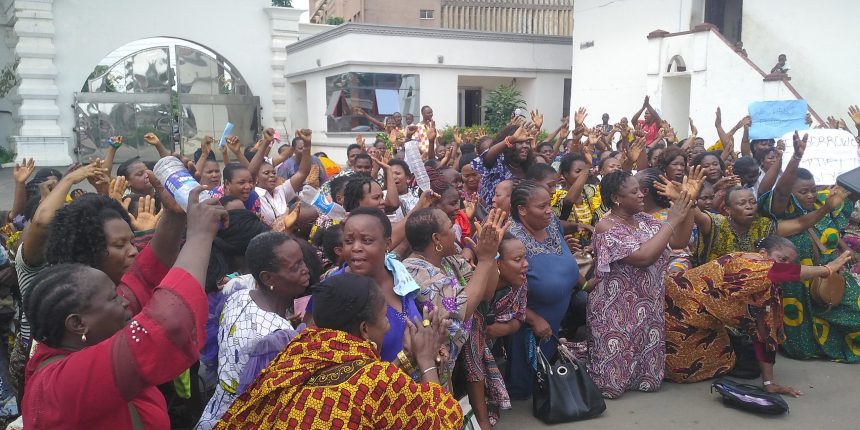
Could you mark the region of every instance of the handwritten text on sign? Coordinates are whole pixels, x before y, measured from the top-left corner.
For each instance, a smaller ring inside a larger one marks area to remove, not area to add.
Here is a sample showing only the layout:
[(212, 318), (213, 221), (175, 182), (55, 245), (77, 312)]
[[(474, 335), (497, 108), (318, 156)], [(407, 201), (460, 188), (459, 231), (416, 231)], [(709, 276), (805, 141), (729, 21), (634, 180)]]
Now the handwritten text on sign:
[[(812, 129), (798, 132), (799, 136), (808, 135), (807, 146), (799, 166), (808, 170), (813, 174), (817, 185), (831, 185), (836, 183), (836, 177), (840, 174), (860, 166), (860, 157), (858, 157), (858, 145), (854, 136), (844, 130), (828, 129)], [(793, 156), (793, 132), (783, 136), (786, 148), (783, 158), (783, 171)]]

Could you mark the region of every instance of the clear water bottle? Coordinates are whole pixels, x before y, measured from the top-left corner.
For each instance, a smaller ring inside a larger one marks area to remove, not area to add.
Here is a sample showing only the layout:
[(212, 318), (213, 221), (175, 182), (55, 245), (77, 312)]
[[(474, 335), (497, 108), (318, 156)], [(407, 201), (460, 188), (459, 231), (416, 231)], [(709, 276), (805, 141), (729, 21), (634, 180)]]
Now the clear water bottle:
[[(161, 159), (157, 162), (153, 170), (156, 177), (162, 183), (164, 187), (173, 197), (183, 210), (187, 211), (189, 195), (192, 190), (200, 185), (198, 181), (193, 177), (179, 159), (173, 156), (169, 156)], [(200, 193), (199, 201), (205, 200), (211, 197), (211, 192), (207, 190)]]
[(341, 221), (346, 218), (347, 213), (341, 205), (331, 201), (316, 189), (309, 185), (305, 185), (300, 193), (300, 199), (304, 202), (314, 207), (322, 214), (327, 216), (333, 220)]
[(413, 140), (405, 144), (405, 160), (415, 178), (419, 188), (423, 191), (431, 191), (431, 186), (430, 181), (425, 168), (423, 160), (420, 153), (418, 141)]

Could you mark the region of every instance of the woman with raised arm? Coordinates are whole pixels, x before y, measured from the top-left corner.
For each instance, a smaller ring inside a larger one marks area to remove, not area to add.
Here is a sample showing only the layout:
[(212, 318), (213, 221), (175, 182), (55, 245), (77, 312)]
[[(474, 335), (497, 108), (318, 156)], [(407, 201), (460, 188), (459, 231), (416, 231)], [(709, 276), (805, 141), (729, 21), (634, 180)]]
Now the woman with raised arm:
[(816, 279), (838, 271), (850, 260), (852, 253), (846, 252), (824, 266), (802, 266), (796, 263), (797, 252), (793, 244), (783, 237), (772, 235), (758, 242), (759, 253), (730, 253), (696, 268), (669, 275), (666, 281), (666, 377), (675, 382), (686, 383), (695, 382), (723, 375), (733, 370), (736, 364), (736, 351), (728, 330), (737, 331), (751, 337), (755, 357), (762, 375), (764, 390), (798, 397), (801, 393), (793, 388), (776, 384), (773, 377), (773, 367), (777, 351), (785, 338), (783, 327), (790, 320), (783, 316), (783, 299), (780, 286), (786, 282)]
[(531, 136), (526, 126), (510, 125), (498, 133), (492, 146), (478, 157), (472, 161), (472, 168), (482, 177), (479, 191), (479, 195), (483, 204), (487, 207), (491, 207), (494, 190), (500, 181), (516, 178), (524, 179), (528, 169), (534, 162), (534, 156), (530, 144)]
[[(212, 240), (227, 212), (214, 199), (199, 203), (190, 203), (188, 209), (189, 224), (185, 243), (171, 270), (163, 261), (157, 262), (160, 273), (133, 271), (127, 276), (142, 277), (168, 274), (154, 283), (141, 283), (135, 297), (137, 309), (133, 309), (116, 280), (107, 273), (84, 264), (59, 264), (44, 270), (25, 297), (25, 309), (33, 328), (33, 337), (40, 342), (27, 366), (24, 402), (24, 425), (28, 428), (81, 428), (104, 429), (133, 428), (166, 428), (170, 427), (165, 401), (155, 385), (170, 381), (196, 361), (203, 342), (207, 300), (202, 289)], [(126, 222), (110, 220), (104, 230), (126, 230), (126, 238), (132, 233)], [(196, 202), (204, 187), (199, 187), (192, 191), (189, 201)], [(157, 235), (150, 248), (160, 247)], [(125, 248), (134, 249), (128, 238)], [(137, 260), (145, 258), (146, 250)]]
[(416, 357), (421, 380), (417, 383), (395, 365), (381, 358), (379, 348), (391, 330), (384, 291), (371, 278), (349, 273), (329, 278), (313, 290), (313, 317), (316, 326), (302, 331), (274, 360), (228, 410), (216, 428), (220, 430), (254, 428), (260, 429), (331, 428), (442, 430), (459, 430), (463, 421), (463, 414), (455, 398), (439, 384), (435, 360), (445, 335), (445, 323), (440, 311), (425, 313), (423, 321), (417, 316), (403, 321), (405, 345)]
[(265, 137), (260, 149), (256, 152), (250, 163), (249, 170), (252, 178), (256, 178), (256, 193), (260, 198), (260, 219), (271, 227), (276, 219), (288, 213), (288, 205), (301, 191), (307, 178), (311, 171), (311, 130), (296, 130), (296, 138), (300, 138), (303, 142), (302, 158), (297, 171), (285, 182), (279, 185), (274, 162), (266, 161), (266, 156), (271, 150), (274, 140), (271, 136)]
[(587, 322), (592, 331), (589, 344), (590, 364), (589, 369), (595, 383), (607, 398), (618, 398), (627, 390), (654, 391), (659, 390), (664, 374), (664, 346), (665, 336), (664, 313), (664, 276), (669, 263), (670, 248), (683, 248), (689, 240), (693, 223), (688, 215), (692, 202), (685, 192), (681, 194), (669, 211), (666, 222), (661, 222), (645, 212), (644, 198), (639, 182), (627, 172), (618, 171), (607, 174), (601, 181), (601, 193), (604, 204), (611, 211), (596, 225), (593, 243), (596, 256), (596, 282), (589, 294), (587, 309)]
[[(824, 281), (802, 282), (798, 281), (788, 282), (783, 285), (786, 340), (782, 348), (789, 356), (800, 359), (821, 358), (842, 362), (856, 363), (860, 361), (859, 335), (860, 331), (860, 282), (854, 273), (846, 271)], [(840, 187), (818, 191), (812, 173), (798, 166), (805, 152), (807, 136), (800, 138), (795, 132), (794, 141), (794, 154), (772, 192), (762, 195), (759, 201), (760, 208), (781, 223), (797, 221), (817, 212), (824, 212), (823, 216), (804, 229), (785, 235), (797, 248), (797, 262), (806, 265), (822, 265), (832, 263), (841, 252), (849, 249), (842, 239), (856, 201), (854, 195), (846, 199), (846, 191)], [(836, 294), (830, 294), (833, 287), (838, 287)]]

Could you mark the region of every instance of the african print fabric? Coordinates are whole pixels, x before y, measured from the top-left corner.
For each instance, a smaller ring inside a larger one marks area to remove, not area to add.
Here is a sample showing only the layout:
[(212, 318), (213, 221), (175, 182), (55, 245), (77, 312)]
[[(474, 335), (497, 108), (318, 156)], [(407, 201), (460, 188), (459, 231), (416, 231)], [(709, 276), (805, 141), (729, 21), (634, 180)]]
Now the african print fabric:
[(711, 220), (711, 232), (706, 235), (700, 233), (693, 253), (695, 260), (694, 267), (714, 260), (724, 255), (735, 252), (756, 252), (755, 243), (760, 240), (776, 232), (776, 222), (769, 218), (757, 215), (752, 222), (746, 234), (735, 231), (731, 225), (728, 217), (719, 214), (707, 213)]
[[(813, 301), (809, 289), (810, 281), (800, 281), (782, 284), (786, 341), (783, 345), (784, 352), (791, 357), (800, 359), (825, 358), (833, 361), (855, 363), (860, 362), (860, 279), (850, 269), (844, 272), (845, 282), (845, 292), (841, 303), (829, 309)], [(818, 221), (811, 229), (817, 239), (817, 245), (807, 231), (787, 238), (797, 247), (799, 263), (805, 265), (822, 265), (833, 261), (839, 254), (839, 240), (848, 223), (855, 202), (847, 198), (843, 205)], [(765, 193), (759, 200), (760, 210), (780, 219), (795, 219), (807, 213), (792, 196), (784, 214), (772, 214), (770, 210), (772, 193)], [(816, 208), (825, 203), (829, 190), (819, 192)]]
[(229, 297), (219, 318), (218, 339), (218, 380), (213, 397), (209, 401), (196, 428), (201, 429), (211, 429), (240, 393), (238, 389), (240, 377), (248, 361), (250, 352), (262, 338), (277, 330), (292, 330), (292, 325), (280, 315), (260, 309), (250, 296), (251, 290), (240, 290)]
[(466, 382), (474, 382), (483, 381), (490, 422), (494, 425), (498, 422), (500, 409), (511, 409), (511, 402), (503, 378), (491, 351), (496, 339), (487, 337), (485, 319), (490, 313), (494, 315), (493, 323), (505, 323), (513, 320), (517, 320), (524, 325), (527, 302), (527, 287), (525, 284), (515, 288), (509, 286), (497, 291), (490, 302), (482, 302), (473, 318), (472, 333), (461, 354), (463, 365), (466, 371)]
[(460, 429), (463, 421), (463, 413), (456, 399), (439, 385), (432, 383), (415, 383), (393, 364), (380, 361), (378, 354), (369, 343), (344, 332), (329, 329), (309, 328), (298, 335), (287, 347), (226, 412), (216, 428), (220, 430), (235, 429), (402, 429), (414, 430)]
[(664, 277), (669, 261), (669, 249), (665, 250), (653, 265), (643, 268), (635, 267), (622, 261), (656, 235), (662, 224), (647, 213), (639, 213), (634, 216), (637, 228), (618, 222), (607, 231), (594, 236), (597, 281), (589, 294), (587, 309), (587, 322), (591, 329), (589, 344), (590, 363), (589, 371), (595, 383), (606, 398), (619, 398), (626, 390), (655, 391), (660, 387), (664, 374), (664, 349), (665, 335), (664, 312)]
[(775, 263), (771, 260), (756, 260), (744, 257), (743, 253), (732, 253), (693, 269), (668, 275), (666, 281), (666, 378), (676, 382), (696, 382), (725, 374), (735, 367), (736, 358), (726, 327), (730, 327), (750, 336), (754, 340), (764, 345), (767, 352), (775, 352), (784, 338), (779, 286), (775, 282), (799, 278), (800, 265)]
[(438, 308), (443, 309), (452, 322), (448, 329), (448, 340), (443, 346), (446, 350), (444, 356), (448, 357), (444, 363), (440, 363), (440, 382), (451, 392), (450, 379), (457, 358), (471, 331), (472, 319), (465, 319), (467, 297), (466, 286), (472, 277), (472, 269), (468, 262), (460, 256), (443, 258), (441, 269), (424, 260), (416, 258), (408, 258), (404, 260), (403, 264), (420, 288), (419, 292), (415, 298), (416, 304), (420, 310), (426, 305), (430, 311)]

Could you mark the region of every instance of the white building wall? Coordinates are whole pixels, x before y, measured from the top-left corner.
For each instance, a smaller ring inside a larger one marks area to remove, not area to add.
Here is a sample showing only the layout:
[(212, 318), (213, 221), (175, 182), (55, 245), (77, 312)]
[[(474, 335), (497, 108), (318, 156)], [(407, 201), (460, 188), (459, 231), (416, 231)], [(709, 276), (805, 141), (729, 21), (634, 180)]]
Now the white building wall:
[(847, 106), (860, 103), (860, 86), (855, 79), (860, 68), (860, 56), (857, 52), (857, 41), (860, 37), (860, 29), (855, 22), (860, 14), (860, 2), (853, 0), (832, 0), (814, 3), (802, 0), (756, 0), (743, 2), (742, 39), (750, 59), (767, 72), (776, 64), (778, 55), (782, 53), (787, 54), (791, 82), (798, 91), (823, 118), (832, 115), (843, 118), (850, 122), (847, 113)]
[[(689, 112), (701, 134), (710, 144), (718, 139), (713, 125), (716, 106), (722, 107), (723, 126), (728, 129), (747, 113), (747, 104), (753, 101), (798, 98), (782, 81), (765, 82), (761, 73), (715, 33), (709, 31), (689, 32), (704, 19), (704, 1), (648, 0), (631, 0), (610, 3), (600, 0), (580, 0), (575, 3), (576, 22), (573, 38), (573, 55), (572, 110), (582, 105), (589, 109), (591, 122), (596, 122), (603, 112), (608, 112), (613, 122), (624, 116), (630, 117), (640, 108), (645, 95), (650, 95), (653, 106), (661, 108), (664, 101), (663, 85), (667, 67), (673, 55), (682, 55), (690, 81)], [(860, 56), (850, 54), (856, 47), (846, 45), (857, 32), (851, 21), (860, 2), (839, 1), (840, 7), (811, 7), (800, 1), (757, 0), (744, 3), (742, 38), (750, 60), (766, 73), (775, 65), (777, 54), (785, 52), (789, 57), (791, 84), (820, 116), (835, 114), (843, 116), (848, 104), (855, 104), (860, 97), (860, 88), (847, 76), (860, 69)], [(647, 39), (648, 34), (657, 29), (671, 33), (690, 32), (676, 36)], [(688, 133), (688, 126), (673, 118), (671, 123), (682, 137)], [(677, 111), (677, 101), (666, 100), (668, 112)], [(595, 46), (582, 49), (579, 44), (593, 42)]]
[[(430, 105), (434, 111), (434, 119), (439, 127), (458, 125), (458, 88), (479, 86), (486, 91), (494, 89), (502, 78), (508, 84), (515, 78), (530, 109), (538, 108), (545, 114), (546, 128), (555, 127), (562, 116), (562, 94), (564, 79), (569, 78), (570, 50), (569, 39), (538, 36), (530, 40), (551, 42), (546, 43), (514, 41), (509, 39), (517, 36), (502, 36), (489, 40), (468, 38), (471, 33), (448, 30), (436, 30), (420, 35), (409, 29), (399, 30), (389, 27), (348, 24), (319, 36), (324, 40), (305, 46), (302, 41), (287, 48), (287, 81), (295, 85), (305, 81), (308, 112), (292, 111), (289, 120), (294, 124), (306, 119), (308, 127), (314, 130), (315, 150), (325, 151), (338, 162), (345, 162), (344, 147), (353, 142), (357, 133), (327, 133), (325, 77), (347, 72), (420, 74), (420, 105)], [(300, 102), (294, 105), (299, 110)]]
[[(690, 0), (630, 0), (618, 2), (608, 2), (604, 0), (576, 0), (574, 4), (574, 17), (572, 71), (571, 111), (583, 106), (589, 109), (589, 122), (598, 123), (602, 113), (609, 113), (611, 122), (616, 122), (623, 116), (630, 118), (641, 106), (645, 95), (658, 96), (647, 93), (646, 72), (649, 62), (648, 40), (646, 36), (653, 30), (662, 29), (673, 33), (688, 30), (690, 22), (689, 7), (683, 6)], [(593, 47), (583, 48), (579, 45), (593, 41)], [(687, 9), (686, 18), (681, 15), (683, 8)]]
[(32, 156), (49, 164), (64, 164), (71, 160), (74, 120), (72, 108), (73, 93), (78, 92), (95, 66), (112, 51), (134, 40), (163, 36), (192, 41), (218, 53), (237, 67), (255, 95), (260, 97), (264, 124), (280, 128), (287, 118), (289, 107), (284, 71), (284, 46), (300, 38), (300, 31), (315, 33), (329, 27), (301, 25), (297, 22), (303, 10), (271, 7), (270, 0), (185, 0), (181, 1), (157, 0), (142, 2), (127, 0), (52, 0), (23, 1), (4, 0), (19, 18), (14, 29), (19, 36), (16, 52), (22, 59), (24, 81), (19, 89), (24, 101), (17, 113), (22, 123), (16, 129), (19, 158)]

